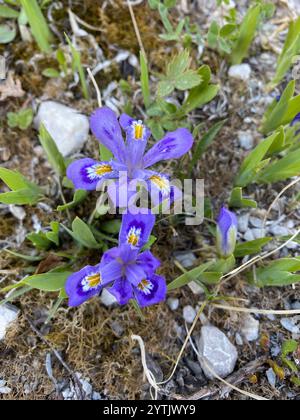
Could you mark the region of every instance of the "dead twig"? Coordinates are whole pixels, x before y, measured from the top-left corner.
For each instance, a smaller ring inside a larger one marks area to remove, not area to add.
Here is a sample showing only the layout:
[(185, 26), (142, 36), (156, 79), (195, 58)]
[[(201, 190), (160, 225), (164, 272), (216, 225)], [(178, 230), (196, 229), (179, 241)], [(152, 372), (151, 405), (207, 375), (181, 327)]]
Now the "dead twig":
[[(46, 344), (53, 353), (57, 359), (69, 374), (71, 377), (74, 383), (74, 389), (76, 393), (79, 400), (84, 400), (86, 399), (86, 395), (84, 391), (81, 383), (77, 376), (62, 358), (59, 353), (43, 335), (35, 326), (31, 320), (25, 315), (24, 316), (24, 317), (28, 323), (33, 332)], [(77, 388), (76, 388), (75, 384), (77, 385), (79, 392), (77, 392)]]
[[(223, 398), (228, 395), (235, 390), (231, 387), (225, 384), (219, 385), (212, 385), (201, 389), (194, 394), (190, 396), (182, 396), (174, 393), (171, 397), (177, 400), (190, 400), (194, 401), (199, 400), (206, 398), (214, 399), (217, 397)], [(246, 381), (254, 374), (263, 372), (265, 369), (264, 365), (267, 363), (268, 357), (264, 356), (251, 362), (229, 377), (225, 380), (234, 386), (240, 385)]]

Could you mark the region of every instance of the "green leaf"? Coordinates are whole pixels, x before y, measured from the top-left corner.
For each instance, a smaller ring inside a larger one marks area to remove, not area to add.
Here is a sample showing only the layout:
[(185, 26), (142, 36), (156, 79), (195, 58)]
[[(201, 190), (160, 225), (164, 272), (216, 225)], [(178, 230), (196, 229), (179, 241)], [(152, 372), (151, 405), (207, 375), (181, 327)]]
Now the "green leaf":
[[(287, 113), (290, 114), (292, 110), (289, 110), (289, 104), (294, 95), (295, 89), (295, 81), (291, 81), (287, 86), (278, 102), (275, 99), (266, 112), (263, 119), (262, 130), (263, 134), (268, 134), (272, 132), (282, 125), (283, 125), (284, 118)], [(296, 113), (293, 117), (289, 115), (290, 121), (297, 115)], [(299, 113), (299, 107), (298, 110)]]
[(192, 70), (187, 70), (175, 83), (175, 88), (179, 90), (189, 90), (199, 85), (202, 81), (201, 76), (194, 71)]
[(167, 80), (163, 80), (158, 83), (158, 91), (157, 93), (159, 97), (165, 97), (169, 95), (174, 91), (175, 87), (174, 82)]
[(99, 244), (96, 240), (89, 226), (83, 221), (80, 218), (76, 217), (72, 224), (72, 231), (67, 228), (63, 225), (62, 226), (74, 239), (82, 245), (87, 248), (94, 249), (99, 249), (102, 245)]
[(76, 190), (74, 194), (73, 201), (64, 205), (61, 205), (57, 207), (57, 211), (61, 211), (60, 212), (70, 209), (71, 209), (75, 207), (84, 201), (88, 194), (87, 191), (83, 190)]
[(189, 170), (191, 174), (193, 169), (203, 155), (209, 147), (213, 142), (227, 121), (228, 120), (224, 120), (219, 122), (218, 122), (208, 130), (208, 131), (198, 142), (195, 150), (193, 153), (193, 155)]
[(105, 232), (106, 233), (114, 235), (119, 233), (121, 228), (121, 221), (119, 220), (110, 220), (112, 221), (108, 221), (101, 224), (101, 230)]
[(42, 75), (48, 78), (58, 78), (60, 77), (60, 73), (57, 69), (53, 68), (49, 68), (45, 69), (42, 73)]
[(41, 232), (39, 233), (31, 233), (27, 235), (27, 239), (31, 241), (35, 248), (39, 250), (43, 250), (45, 251), (49, 249), (51, 245), (51, 241), (46, 237), (45, 233)]
[(247, 207), (253, 208), (257, 208), (257, 204), (256, 201), (249, 199), (244, 198), (243, 195), (243, 190), (241, 187), (237, 187), (235, 188), (234, 188), (231, 194), (229, 205), (230, 207), (235, 208), (249, 208)]
[(19, 112), (15, 113), (10, 112), (7, 114), (8, 124), (11, 128), (13, 128), (18, 127), (19, 129), (24, 130), (28, 129), (31, 124), (32, 124), (33, 118), (33, 110), (30, 108), (19, 111)]
[(291, 67), (294, 60), (300, 52), (300, 17), (296, 20), (291, 22), (289, 28), (288, 34), (281, 54), (278, 60), (276, 72), (275, 76), (270, 85), (272, 89), (278, 84), (280, 83), (287, 73)]
[(260, 166), (270, 149), (273, 143), (280, 134), (276, 132), (266, 139), (263, 140), (247, 157), (244, 161), (241, 167), (237, 177), (235, 181), (235, 186), (240, 187), (244, 187), (255, 181), (257, 177), (257, 172), (259, 172)]
[(14, 171), (4, 168), (0, 168), (0, 178), (11, 190), (15, 190), (24, 189), (28, 187), (28, 183), (24, 177), (23, 175), (18, 172)]
[(5, 193), (0, 194), (0, 202), (7, 204), (25, 205), (27, 204), (31, 205), (36, 204), (40, 200), (42, 196), (42, 192), (40, 188), (36, 185), (25, 179), (25, 177), (18, 172), (12, 171), (5, 168), (0, 168), (0, 179), (13, 191)]
[(0, 17), (4, 18), (8, 18), (17, 19), (19, 16), (19, 12), (6, 5), (0, 5)]
[(52, 40), (52, 35), (46, 20), (42, 13), (37, 0), (19, 0), (25, 12), (29, 22), (31, 29), (33, 35), (41, 51), (47, 53), (51, 51), (51, 47), (50, 44)]
[(295, 340), (288, 340), (284, 342), (282, 348), (282, 356), (285, 357), (286, 357), (291, 354), (297, 351), (299, 343)]
[(40, 126), (39, 137), (40, 142), (44, 149), (47, 155), (49, 161), (51, 165), (57, 174), (62, 177), (64, 176), (66, 171), (66, 167), (64, 159), (57, 147), (56, 144), (47, 130), (43, 124)]
[(0, 27), (0, 44), (7, 44), (13, 41), (15, 38), (17, 34), (15, 25), (3, 24), (1, 24)]
[(142, 249), (142, 251), (149, 250), (151, 249), (154, 244), (157, 240), (157, 239), (158, 238), (153, 235), (151, 235), (147, 243)]
[(22, 205), (33, 205), (39, 202), (42, 197), (41, 193), (37, 190), (27, 188), (24, 189), (0, 194), (0, 202), (4, 204), (11, 205), (9, 204)]
[(207, 103), (213, 100), (217, 95), (220, 89), (219, 85), (205, 85), (205, 87), (202, 87), (202, 83), (201, 85), (192, 89), (189, 94), (180, 112), (185, 115), (196, 109), (200, 108)]
[(257, 269), (255, 273), (255, 278), (251, 277), (256, 286), (261, 287), (272, 286), (281, 287), (295, 284), (300, 282), (300, 275), (295, 273), (300, 271), (300, 258), (284, 258), (271, 263), (267, 266)]
[(264, 246), (273, 240), (273, 238), (269, 237), (265, 237), (267, 238), (263, 238), (243, 243), (238, 244), (236, 247), (235, 252), (234, 254), (236, 258), (241, 258), (243, 257), (261, 253)]
[(76, 49), (67, 35), (65, 33), (65, 36), (71, 50), (73, 59), (73, 64), (72, 62), (74, 72), (76, 71), (78, 72), (81, 84), (82, 92), (85, 99), (89, 100), (89, 94), (88, 87), (85, 75), (85, 72), (82, 65), (81, 58), (81, 54)]
[(240, 64), (247, 55), (252, 42), (255, 36), (256, 31), (259, 23), (261, 10), (261, 6), (257, 5), (249, 9), (241, 25), (238, 38), (233, 49), (231, 57), (231, 61), (233, 65)]
[(22, 259), (29, 262), (38, 262), (40, 261), (45, 257), (41, 256), (33, 256), (21, 254), (14, 251), (8, 250), (9, 249), (5, 249), (2, 251), (6, 252), (11, 255), (19, 259)]
[(141, 76), (141, 84), (143, 96), (144, 100), (145, 108), (148, 109), (151, 103), (150, 85), (149, 78), (149, 74), (147, 60), (144, 53), (141, 50), (140, 54), (140, 58)]
[(72, 273), (70, 272), (52, 272), (48, 273), (35, 275), (23, 279), (23, 282), (27, 285), (35, 289), (47, 292), (55, 292), (64, 289), (66, 281)]
[(268, 166), (260, 172), (258, 179), (259, 182), (264, 183), (274, 183), (280, 181), (284, 181), (295, 176), (300, 176), (300, 149), (290, 152), (283, 158), (276, 161)]
[(174, 290), (184, 286), (188, 284), (193, 281), (195, 281), (213, 264), (210, 262), (205, 264), (204, 264), (182, 275), (173, 281), (168, 285), (168, 291)]
[(59, 222), (51, 222), (50, 227), (51, 225), (51, 231), (46, 233), (46, 238), (57, 246), (59, 246), (59, 234), (60, 226)]

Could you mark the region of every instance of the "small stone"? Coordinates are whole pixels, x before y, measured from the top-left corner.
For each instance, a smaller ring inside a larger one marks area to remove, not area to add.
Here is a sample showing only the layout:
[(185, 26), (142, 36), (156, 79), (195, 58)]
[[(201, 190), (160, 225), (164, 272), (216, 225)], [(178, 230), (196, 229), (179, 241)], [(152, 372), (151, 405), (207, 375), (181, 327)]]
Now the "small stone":
[(173, 298), (169, 298), (167, 301), (167, 303), (169, 307), (172, 311), (176, 311), (178, 309), (179, 305), (179, 299)]
[(264, 222), (260, 218), (254, 217), (250, 217), (250, 224), (255, 228), (259, 228), (259, 229), (263, 228)]
[(271, 234), (273, 234), (275, 236), (287, 236), (289, 235), (289, 231), (286, 227), (282, 226), (281, 226), (275, 225), (277, 226), (271, 226), (269, 230)]
[(111, 328), (116, 335), (117, 337), (121, 337), (124, 333), (124, 329), (123, 325), (116, 320), (110, 324)]
[(197, 314), (195, 310), (192, 306), (185, 306), (183, 310), (183, 316), (186, 322), (190, 324), (192, 324), (193, 323), (195, 319)]
[(246, 233), (248, 229), (250, 216), (248, 215), (250, 214), (246, 214), (241, 216), (238, 218), (238, 229), (240, 233)]
[(286, 329), (288, 331), (293, 334), (299, 334), (300, 332), (300, 330), (299, 326), (296, 325), (296, 319), (284, 318), (280, 320), (282, 327)]
[(247, 151), (249, 151), (253, 149), (254, 145), (254, 139), (251, 133), (249, 132), (239, 132), (238, 134), (238, 138), (241, 149), (242, 148)]
[(0, 308), (0, 341), (4, 339), (6, 334), (7, 329), (9, 328), (11, 324), (17, 320), (19, 314), (19, 310), (13, 306), (11, 305), (1, 305)]
[(238, 358), (238, 353), (236, 347), (232, 344), (224, 333), (217, 328), (212, 326), (203, 326), (201, 332), (201, 336), (198, 345), (200, 355), (199, 362), (204, 372), (208, 379), (214, 379), (212, 372), (207, 368), (207, 364), (219, 377), (225, 378), (233, 372)]
[(296, 301), (291, 304), (291, 309), (294, 310), (300, 310), (300, 301)]
[(197, 259), (193, 253), (191, 252), (186, 252), (184, 253), (177, 253), (176, 252), (175, 257), (180, 264), (185, 268), (189, 268), (193, 267)]
[(273, 369), (271, 367), (266, 373), (267, 378), (270, 385), (274, 388), (276, 387), (276, 382), (277, 380), (276, 375)]
[(100, 297), (100, 301), (106, 306), (109, 307), (116, 303), (117, 301), (115, 297), (109, 292), (108, 293), (107, 289), (103, 289), (102, 293)]
[(193, 281), (188, 284), (188, 285), (192, 292), (196, 295), (200, 295), (205, 293), (204, 289), (197, 283), (194, 281)]
[(238, 65), (235, 65), (229, 68), (229, 77), (240, 80), (245, 81), (249, 81), (251, 74), (252, 71), (250, 65), (248, 64), (242, 64)]
[(266, 237), (266, 230), (264, 229), (252, 229), (252, 234), (253, 232), (254, 239), (260, 239)]
[(236, 344), (239, 346), (243, 346), (244, 342), (243, 344), (243, 340), (240, 334), (238, 332), (236, 335)]
[(35, 119), (35, 126), (38, 130), (42, 123), (50, 134), (55, 142), (61, 154), (65, 157), (81, 150), (88, 138), (89, 130), (89, 119), (84, 115), (79, 113), (74, 109), (53, 101), (46, 101), (41, 104), (39, 108), (38, 113)]
[(246, 315), (243, 319), (243, 323), (241, 328), (241, 332), (244, 337), (248, 342), (252, 342), (258, 340), (259, 336), (259, 331), (260, 323), (255, 318), (250, 315)]
[(10, 393), (11, 393), (12, 389), (11, 391), (11, 388), (4, 386), (5, 387), (1, 387), (0, 390), (0, 394), (6, 395)]
[(10, 205), (9, 208), (10, 213), (18, 220), (21, 221), (23, 221), (26, 216), (26, 212), (25, 211), (22, 207), (13, 205)]
[(10, 159), (11, 155), (10, 150), (6, 148), (0, 148), (0, 161), (5, 162), (6, 162)]
[(252, 230), (250, 229), (248, 229), (244, 236), (244, 239), (247, 241), (251, 241), (255, 240), (255, 238)]

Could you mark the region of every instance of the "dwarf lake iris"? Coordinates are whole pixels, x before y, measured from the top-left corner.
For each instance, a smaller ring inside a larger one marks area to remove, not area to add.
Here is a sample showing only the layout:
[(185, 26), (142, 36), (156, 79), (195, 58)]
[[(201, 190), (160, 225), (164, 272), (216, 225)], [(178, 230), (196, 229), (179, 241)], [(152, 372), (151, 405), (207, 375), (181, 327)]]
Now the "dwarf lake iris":
[(157, 269), (161, 266), (159, 259), (158, 261), (149, 250), (142, 251), (142, 249), (147, 243), (155, 223), (155, 217), (150, 214), (140, 214), (135, 216), (131, 215), (124, 215), (119, 237), (119, 246), (111, 249), (104, 254), (100, 263), (95, 266), (87, 266), (80, 271), (71, 275), (68, 279), (66, 285), (66, 291), (69, 298), (69, 306), (78, 306), (94, 296), (99, 295), (104, 288), (108, 288), (108, 290), (116, 299), (120, 305), (126, 304), (132, 299), (136, 299), (140, 307), (148, 306), (159, 303), (165, 299), (167, 290), (166, 283), (164, 278), (156, 274)]
[[(123, 113), (119, 119), (111, 109), (104, 107), (96, 110), (92, 115), (90, 121), (91, 130), (98, 140), (113, 153), (114, 158), (108, 162), (101, 162), (86, 158), (74, 162), (68, 167), (67, 176), (73, 183), (76, 189), (91, 190), (97, 190), (106, 180), (115, 180), (114, 187), (118, 194), (113, 194), (109, 187), (107, 191), (116, 207), (121, 204), (115, 201), (119, 195), (120, 188), (124, 186), (121, 180), (121, 174), (126, 173), (128, 177), (125, 187), (128, 187), (128, 182), (133, 180), (145, 182), (148, 192), (153, 192), (152, 198), (155, 205), (156, 205), (175, 194), (172, 188), (168, 175), (153, 171), (149, 168), (161, 161), (180, 158), (192, 148), (194, 140), (189, 130), (185, 128), (180, 128), (173, 132), (167, 133), (165, 137), (154, 145), (151, 149), (146, 152), (148, 141), (152, 132), (139, 120), (134, 119)], [(126, 134), (126, 143), (123, 138), (122, 129)]]

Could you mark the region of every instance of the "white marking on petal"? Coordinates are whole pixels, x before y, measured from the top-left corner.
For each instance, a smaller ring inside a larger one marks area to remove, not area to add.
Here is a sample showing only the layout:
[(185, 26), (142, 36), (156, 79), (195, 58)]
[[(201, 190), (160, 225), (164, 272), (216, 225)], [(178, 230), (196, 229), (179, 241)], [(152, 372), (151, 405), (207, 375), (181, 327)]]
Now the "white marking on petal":
[(96, 164), (92, 166), (87, 168), (87, 175), (91, 180), (98, 179), (96, 178), (100, 179), (105, 175), (113, 172), (113, 169), (111, 165), (107, 164)]
[(143, 229), (132, 226), (127, 236), (127, 243), (135, 247), (137, 247), (139, 244), (142, 232), (142, 230)]
[(87, 276), (82, 280), (81, 284), (83, 292), (89, 292), (89, 291), (97, 289), (101, 284), (102, 282), (102, 278), (100, 273), (94, 273)]
[(152, 283), (148, 280), (144, 279), (138, 284), (137, 288), (146, 295), (150, 295), (153, 288), (154, 287)]

